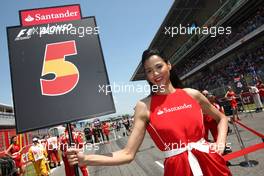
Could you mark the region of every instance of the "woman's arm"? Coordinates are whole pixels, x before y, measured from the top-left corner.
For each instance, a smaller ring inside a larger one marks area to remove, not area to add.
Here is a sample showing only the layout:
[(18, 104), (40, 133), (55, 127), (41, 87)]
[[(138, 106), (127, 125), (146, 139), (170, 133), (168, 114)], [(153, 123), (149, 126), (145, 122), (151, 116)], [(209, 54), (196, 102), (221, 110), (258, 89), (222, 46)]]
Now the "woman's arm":
[(227, 91), (224, 97), (227, 98), (229, 97), (226, 95), (228, 95), (228, 91)]
[(10, 151), (13, 146), (13, 144), (11, 144), (5, 152), (5, 154), (11, 157), (13, 156), (11, 155)]
[(207, 114), (214, 118), (218, 124), (218, 135), (216, 143), (219, 147), (218, 148), (219, 152), (222, 153), (224, 149), (225, 143), (226, 145), (226, 140), (228, 125), (228, 120), (226, 116), (218, 110), (209, 102), (207, 98), (202, 95), (199, 91), (192, 89), (184, 89), (187, 93), (195, 99), (197, 100), (197, 101), (200, 105), (204, 114)]
[(134, 122), (134, 126), (132, 132), (124, 149), (109, 154), (103, 155), (85, 155), (77, 149), (68, 149), (67, 154), (68, 160), (71, 165), (77, 164), (82, 165), (90, 165), (94, 166), (99, 165), (103, 165), (107, 166), (114, 165), (118, 165), (125, 164), (131, 162), (134, 158), (143, 140), (145, 135), (146, 127), (148, 116), (148, 112), (146, 104), (140, 101), (136, 105), (134, 118), (135, 118)]

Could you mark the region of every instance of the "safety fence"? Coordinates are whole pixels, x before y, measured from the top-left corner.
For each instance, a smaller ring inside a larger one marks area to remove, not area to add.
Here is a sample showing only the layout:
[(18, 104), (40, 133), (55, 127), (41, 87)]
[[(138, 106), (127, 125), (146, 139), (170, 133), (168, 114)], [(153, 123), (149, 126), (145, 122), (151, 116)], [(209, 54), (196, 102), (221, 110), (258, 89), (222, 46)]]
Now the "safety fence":
[(262, 140), (262, 142), (248, 147), (242, 148), (241, 150), (234, 152), (231, 153), (223, 156), (226, 161), (228, 161), (239, 157), (244, 156), (248, 154), (259, 150), (264, 149), (264, 134), (262, 134), (259, 132), (255, 130), (254, 129), (247, 126), (239, 121), (235, 121), (233, 122), (237, 124), (241, 127), (258, 137), (260, 137)]

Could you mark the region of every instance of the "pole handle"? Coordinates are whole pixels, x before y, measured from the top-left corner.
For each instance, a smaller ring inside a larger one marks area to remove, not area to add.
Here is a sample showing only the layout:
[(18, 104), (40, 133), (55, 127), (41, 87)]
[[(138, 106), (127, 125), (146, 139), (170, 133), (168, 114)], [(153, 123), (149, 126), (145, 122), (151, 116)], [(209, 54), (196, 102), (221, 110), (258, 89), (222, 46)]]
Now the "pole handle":
[[(68, 132), (69, 138), (69, 146), (72, 146), (74, 143), (73, 136), (72, 132), (71, 125), (70, 123), (67, 123), (66, 126)], [(79, 176), (78, 164), (76, 164), (72, 167), (74, 167), (74, 170), (75, 176)]]

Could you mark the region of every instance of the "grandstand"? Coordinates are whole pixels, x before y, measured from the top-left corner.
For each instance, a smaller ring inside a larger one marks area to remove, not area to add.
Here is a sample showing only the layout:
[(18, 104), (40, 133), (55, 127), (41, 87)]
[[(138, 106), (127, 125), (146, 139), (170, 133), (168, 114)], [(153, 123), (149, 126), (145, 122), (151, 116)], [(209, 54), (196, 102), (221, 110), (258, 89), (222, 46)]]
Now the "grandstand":
[[(241, 91), (237, 83), (248, 84), (253, 84), (256, 79), (264, 79), (264, 38), (263, 33), (264, 27), (264, 1), (254, 0), (175, 0), (171, 8), (156, 34), (149, 47), (151, 49), (155, 48), (160, 50), (169, 59), (173, 66), (174, 73), (178, 75), (186, 87), (191, 87), (200, 90), (207, 89), (219, 96), (223, 96), (226, 91), (226, 85), (232, 85), (237, 91)], [(193, 23), (199, 26), (203, 26), (210, 27), (215, 26), (232, 27), (231, 34), (218, 35), (214, 37), (207, 35), (200, 34), (184, 35), (179, 34), (173, 37), (165, 34), (165, 28), (169, 26), (188, 26)], [(131, 79), (133, 81), (145, 79), (142, 65), (139, 64)]]
[(8, 145), (9, 147), (9, 141), (11, 137), (12, 136), (16, 134), (15, 131), (15, 120), (13, 112), (13, 108), (11, 106), (3, 104), (0, 104), (0, 154), (1, 152), (1, 151), (5, 150)]
[[(4, 153), (2, 152), (7, 149), (10, 144), (9, 144), (11, 136), (17, 135), (16, 133), (15, 120), (13, 108), (12, 106), (6, 105), (2, 103), (0, 103), (0, 155), (1, 157)], [(32, 143), (32, 137), (35, 136), (42, 136), (47, 134), (47, 130), (49, 129), (43, 129), (39, 130), (25, 133), (19, 135), (19, 143), (21, 147), (28, 145)]]
[(13, 112), (13, 108), (11, 106), (3, 104), (0, 104), (0, 128), (6, 128), (15, 127), (15, 121)]

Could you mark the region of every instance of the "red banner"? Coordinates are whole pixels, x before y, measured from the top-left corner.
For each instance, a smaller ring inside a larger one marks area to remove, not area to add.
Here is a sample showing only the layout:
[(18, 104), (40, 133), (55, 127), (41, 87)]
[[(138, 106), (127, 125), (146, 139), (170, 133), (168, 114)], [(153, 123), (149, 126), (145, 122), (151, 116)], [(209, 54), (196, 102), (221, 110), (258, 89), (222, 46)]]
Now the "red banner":
[(252, 95), (250, 92), (245, 92), (241, 94), (242, 99), (244, 104), (253, 104), (254, 103)]
[(82, 16), (81, 15), (80, 5), (70, 5), (68, 6), (55, 7), (38, 9), (28, 10), (24, 10), (20, 11), (20, 21), (22, 26), (29, 26), (43, 24), (54, 23), (58, 22), (76, 20), (80, 20)]

